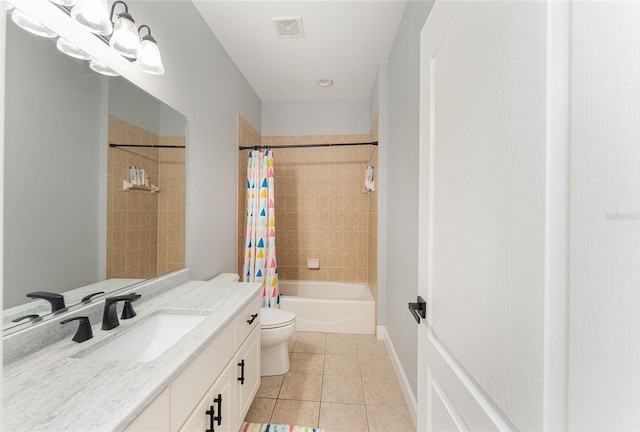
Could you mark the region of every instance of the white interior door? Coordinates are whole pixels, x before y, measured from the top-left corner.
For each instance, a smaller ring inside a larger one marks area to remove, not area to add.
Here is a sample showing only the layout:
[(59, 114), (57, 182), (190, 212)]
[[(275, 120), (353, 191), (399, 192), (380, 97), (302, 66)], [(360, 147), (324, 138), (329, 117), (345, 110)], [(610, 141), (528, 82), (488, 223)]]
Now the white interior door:
[(542, 430), (544, 425), (544, 321), (546, 186), (546, 131), (547, 5), (543, 2), (440, 2), (436, 2), (421, 34), (420, 258), (419, 293), (428, 302), (427, 317), (419, 327), (418, 429), (423, 430)]

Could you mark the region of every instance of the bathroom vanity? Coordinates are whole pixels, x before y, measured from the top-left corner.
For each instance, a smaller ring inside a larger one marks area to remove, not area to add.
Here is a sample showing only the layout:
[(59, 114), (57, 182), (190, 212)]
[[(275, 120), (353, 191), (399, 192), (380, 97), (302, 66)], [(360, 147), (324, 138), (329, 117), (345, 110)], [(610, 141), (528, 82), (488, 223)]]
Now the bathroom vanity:
[[(42, 430), (125, 431), (151, 430), (160, 431), (238, 431), (260, 384), (260, 338), (259, 313), (262, 302), (260, 284), (189, 281), (159, 293), (138, 285), (134, 291), (143, 295), (134, 305), (137, 317), (120, 321), (120, 326), (108, 331), (101, 330), (102, 301), (73, 312), (69, 316), (89, 315), (95, 337), (81, 344), (71, 341), (76, 326), (69, 328), (64, 338), (42, 346), (20, 358), (15, 355), (21, 336), (25, 344), (46, 340), (46, 326), (50, 326), (51, 334), (63, 327), (56, 318), (5, 338), (4, 401), (4, 431)], [(204, 319), (154, 359), (110, 360), (90, 357), (100, 349), (120, 347), (118, 339), (127, 333), (136, 334), (136, 329), (158, 314), (196, 315)], [(40, 332), (36, 337), (27, 332)]]

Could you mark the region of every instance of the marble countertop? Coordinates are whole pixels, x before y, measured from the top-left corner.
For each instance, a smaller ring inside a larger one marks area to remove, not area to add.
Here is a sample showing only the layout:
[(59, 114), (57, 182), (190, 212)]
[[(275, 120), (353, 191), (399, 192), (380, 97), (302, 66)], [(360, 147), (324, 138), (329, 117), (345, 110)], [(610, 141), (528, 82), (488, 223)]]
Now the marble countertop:
[[(102, 331), (100, 322), (92, 322), (94, 338), (78, 345), (69, 338), (56, 342), (33, 354), (4, 368), (4, 410), (2, 431), (123, 431), (198, 355), (227, 325), (232, 323), (236, 313), (249, 303), (259, 291), (259, 284), (228, 282), (207, 282), (191, 281), (145, 301), (144, 297), (133, 304), (138, 316), (129, 320), (120, 320), (120, 326), (110, 331)], [(92, 360), (75, 357), (116, 337), (143, 320), (147, 316), (158, 310), (166, 310), (171, 312), (192, 311), (209, 317), (156, 359), (149, 362), (129, 362)]]

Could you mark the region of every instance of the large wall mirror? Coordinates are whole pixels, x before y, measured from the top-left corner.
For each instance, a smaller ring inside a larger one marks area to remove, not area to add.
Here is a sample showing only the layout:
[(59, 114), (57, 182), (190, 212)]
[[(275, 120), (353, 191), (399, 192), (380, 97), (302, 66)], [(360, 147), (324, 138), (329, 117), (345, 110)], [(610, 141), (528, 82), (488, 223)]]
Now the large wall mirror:
[(184, 116), (120, 77), (107, 77), (92, 71), (86, 61), (71, 58), (56, 49), (56, 40), (37, 36), (20, 29), (7, 15), (6, 33), (5, 167), (4, 238), (4, 330), (37, 322), (51, 315), (55, 306), (48, 300), (29, 298), (27, 294), (44, 291), (63, 295), (66, 308), (82, 302), (85, 297), (98, 293), (91, 301), (146, 279), (184, 267), (184, 219), (185, 197), (184, 169), (186, 120)]

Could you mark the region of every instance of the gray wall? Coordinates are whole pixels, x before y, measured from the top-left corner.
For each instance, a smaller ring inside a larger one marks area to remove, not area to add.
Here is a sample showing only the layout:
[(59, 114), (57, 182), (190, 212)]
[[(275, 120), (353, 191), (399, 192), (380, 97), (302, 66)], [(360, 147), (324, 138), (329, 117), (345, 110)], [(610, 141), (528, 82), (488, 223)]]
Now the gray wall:
[(368, 134), (370, 129), (369, 116), (369, 99), (359, 99), (357, 100), (318, 101), (270, 101), (262, 103), (262, 136), (292, 135), (323, 135), (346, 134)]
[(4, 230), (4, 308), (26, 302), (26, 292), (40, 290), (59, 292), (96, 282), (99, 278), (99, 220), (98, 173), (100, 169), (101, 77), (87, 72), (86, 64), (69, 58), (56, 50), (51, 40), (29, 34), (10, 22), (7, 26), (5, 121), (5, 183), (4, 222), (10, 229)]
[(255, 129), (261, 131), (261, 104), (259, 99), (206, 24), (191, 2), (177, 1), (130, 1), (128, 7), (138, 22), (148, 23), (160, 47), (166, 72), (163, 76), (138, 76), (135, 81), (138, 85), (187, 117), (186, 182), (186, 266), (190, 268), (192, 279), (208, 279), (221, 272), (235, 272), (236, 248), (237, 151), (237, 113), (241, 114)]
[(432, 1), (408, 1), (387, 65), (387, 96), (388, 100), (386, 126), (388, 145), (387, 161), (386, 212), (386, 260), (379, 264), (386, 269), (386, 278), (383, 282), (385, 293), (382, 321), (395, 348), (405, 373), (415, 395), (417, 378), (417, 327), (407, 308), (407, 303), (415, 300), (417, 293), (418, 263), (417, 259), (418, 245), (418, 171), (426, 167), (418, 167), (419, 143), (419, 81), (420, 53), (419, 48), (420, 32), (433, 5)]

